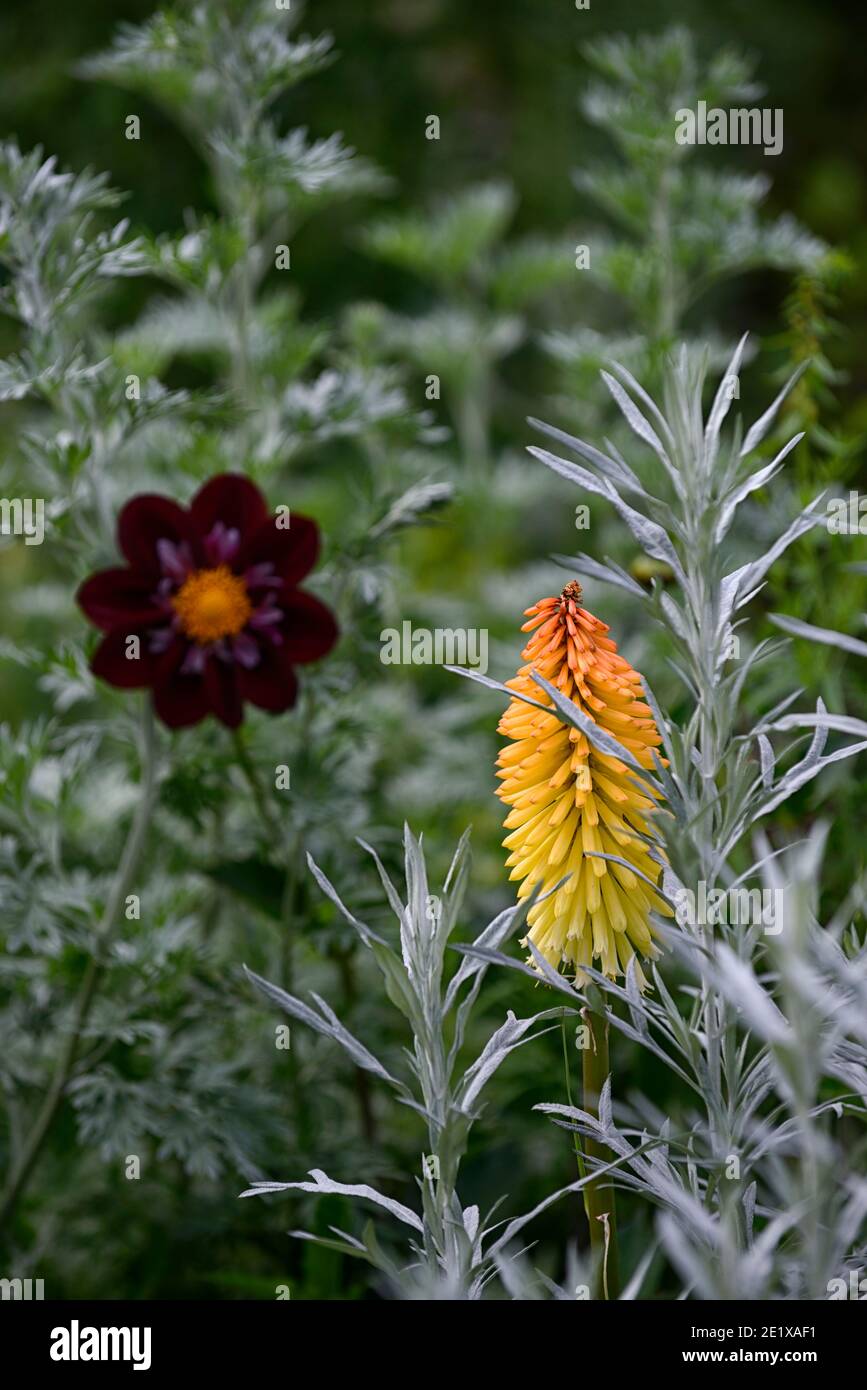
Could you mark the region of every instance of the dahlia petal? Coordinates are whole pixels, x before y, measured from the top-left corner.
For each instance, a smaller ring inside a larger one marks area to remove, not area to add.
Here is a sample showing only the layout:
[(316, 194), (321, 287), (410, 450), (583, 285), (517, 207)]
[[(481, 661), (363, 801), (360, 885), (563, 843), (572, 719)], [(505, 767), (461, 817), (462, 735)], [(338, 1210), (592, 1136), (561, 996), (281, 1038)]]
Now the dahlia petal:
[(284, 616), (283, 611), (275, 606), (263, 606), (252, 614), (249, 620), (248, 626), (259, 631), (283, 622)]
[(319, 532), (316, 523), (307, 517), (293, 513), (286, 526), (286, 514), (268, 518), (247, 541), (242, 550), (239, 563), (247, 567), (254, 567), (264, 562), (272, 563), (275, 572), (287, 586), (295, 586), (314, 567), (319, 551)]
[(216, 566), (224, 564), (231, 564), (237, 556), (240, 548), (240, 532), (237, 527), (226, 526), (222, 521), (217, 521), (204, 539), (204, 548), (207, 560), (210, 565)]
[(245, 571), (243, 577), (248, 590), (255, 590), (261, 588), (268, 588), (280, 590), (284, 587), (284, 580), (276, 574), (273, 563), (267, 561), (254, 564)]
[(203, 674), (206, 666), (206, 654), (204, 648), (195, 644), (191, 644), (180, 667), (180, 674), (184, 676), (191, 675), (199, 676)]
[(190, 510), (195, 527), (203, 538), (211, 533), (217, 523), (222, 522), (225, 528), (237, 529), (243, 547), (244, 541), (266, 522), (268, 515), (266, 503), (260, 491), (250, 479), (241, 474), (225, 473), (212, 478), (197, 492), (190, 504)]
[(152, 585), (131, 569), (113, 568), (95, 573), (82, 583), (76, 595), (79, 606), (94, 625), (107, 632), (120, 625), (139, 628), (164, 617), (160, 607), (154, 603)]
[(148, 632), (148, 644), (150, 652), (156, 656), (162, 656), (173, 644), (177, 638), (177, 631), (170, 622), (165, 625)]
[[(93, 658), (93, 672), (118, 687), (152, 686), (155, 712), (170, 729), (193, 725), (212, 713), (231, 729), (242, 723), (244, 699), (274, 713), (290, 708), (297, 698), (297, 681), (292, 665), (317, 659), (333, 647), (338, 631), (331, 613), (319, 600), (295, 587), (315, 562), (319, 545), (317, 525), (306, 517), (269, 519), (265, 501), (257, 486), (242, 474), (223, 474), (201, 487), (187, 511), (169, 498), (150, 493), (131, 498), (118, 519), (118, 543), (131, 568), (107, 570), (87, 579), (77, 595), (85, 615), (106, 633)], [(178, 595), (201, 570), (209, 581), (224, 568), (245, 593), (245, 611), (235, 625), (214, 621), (208, 635), (189, 629), (189, 613), (178, 614)]]
[(292, 664), (301, 664), (317, 660), (328, 653), (336, 643), (339, 634), (337, 624), (330, 610), (314, 596), (300, 590), (283, 593), (278, 602), (284, 613), (284, 622), (280, 629), (284, 642), (285, 655)]
[(173, 729), (187, 727), (200, 722), (212, 712), (202, 677), (175, 677), (154, 689), (153, 701), (156, 714), (166, 726)]
[(196, 539), (189, 512), (170, 499), (156, 494), (143, 494), (133, 498), (123, 507), (118, 520), (118, 545), (131, 566), (146, 576), (158, 576), (163, 572), (157, 544), (166, 539), (178, 548), (186, 543), (192, 553), (196, 554)]
[(257, 642), (246, 633), (240, 633), (232, 641), (232, 653), (236, 661), (244, 668), (250, 670), (255, 668), (261, 660), (260, 648)]
[[(148, 649), (146, 633), (124, 630), (117, 628), (109, 632), (102, 640), (97, 648), (91, 661), (91, 669), (93, 674), (115, 687), (125, 689), (141, 689), (151, 684), (154, 672), (154, 660)], [(138, 655), (133, 655), (137, 648), (130, 642), (130, 638), (138, 638)]]
[(243, 717), (243, 709), (238, 680), (238, 669), (233, 663), (214, 660), (208, 660), (205, 666), (203, 681), (209, 704), (211, 710), (220, 721), (229, 728), (236, 728), (241, 724)]
[[(179, 545), (166, 538), (160, 538), (156, 544), (156, 551), (163, 574), (170, 581), (176, 584), (182, 584), (194, 566), (190, 546), (185, 542)], [(164, 578), (160, 584), (166, 583)]]
[(298, 691), (297, 680), (291, 666), (276, 649), (269, 647), (261, 649), (261, 660), (254, 669), (238, 668), (238, 683), (242, 698), (271, 713), (280, 713), (292, 707), (295, 703)]
[(165, 636), (156, 633), (156, 645), (152, 649), (154, 653), (154, 663), (152, 684), (156, 687), (161, 687), (179, 674), (191, 645), (175, 628), (169, 627), (164, 630)]

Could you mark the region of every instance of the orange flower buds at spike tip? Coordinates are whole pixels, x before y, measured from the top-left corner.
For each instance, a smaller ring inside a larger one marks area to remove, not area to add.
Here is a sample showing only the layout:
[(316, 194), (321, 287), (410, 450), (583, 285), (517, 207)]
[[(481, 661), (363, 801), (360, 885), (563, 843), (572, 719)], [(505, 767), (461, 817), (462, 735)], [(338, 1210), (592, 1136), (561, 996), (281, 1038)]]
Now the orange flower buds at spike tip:
[[(582, 966), (593, 965), (611, 978), (623, 973), (635, 954), (657, 956), (650, 910), (671, 916), (672, 911), (644, 879), (658, 883), (661, 870), (646, 841), (655, 839), (651, 819), (659, 794), (622, 761), (596, 751), (581, 732), (563, 722), (555, 712), (541, 711), (515, 697), (501, 719), (498, 731), (510, 740), (498, 756), (499, 797), (510, 809), (505, 821), (511, 878), (520, 880), (519, 899), (540, 885), (542, 898), (528, 912), (528, 939), (551, 965), (573, 967), (580, 981)], [(534, 672), (544, 677), (601, 727), (616, 737), (647, 771), (653, 768), (652, 752), (661, 742), (650, 708), (641, 697), (641, 677), (618, 652), (607, 626), (581, 606), (581, 585), (572, 580), (558, 597), (547, 597), (527, 610), (523, 630), (533, 632), (522, 654), (527, 663), (508, 684), (509, 689), (551, 706), (549, 698), (531, 677)], [(640, 872), (605, 859), (598, 854), (616, 855)], [(637, 982), (645, 980), (636, 960)]]

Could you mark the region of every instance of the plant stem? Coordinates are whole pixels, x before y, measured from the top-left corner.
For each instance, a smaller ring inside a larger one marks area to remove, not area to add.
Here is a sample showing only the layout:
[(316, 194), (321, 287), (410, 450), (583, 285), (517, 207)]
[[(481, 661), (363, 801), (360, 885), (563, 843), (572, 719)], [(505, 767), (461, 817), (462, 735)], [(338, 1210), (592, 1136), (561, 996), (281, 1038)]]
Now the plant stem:
[[(565, 1016), (561, 1020), (561, 1037), (562, 1041), (567, 1102), (571, 1109), (573, 1105), (570, 1070), (567, 1046)], [(573, 1134), (574, 1148), (579, 1177), (583, 1179), (586, 1173), (586, 1168), (577, 1132)]]
[[(615, 1192), (608, 1179), (590, 1181), (585, 1188), (585, 1205), (590, 1231), (591, 1250), (598, 1256), (601, 1272), (602, 1293), (604, 1300), (616, 1300), (620, 1293), (616, 1224)], [(583, 1072), (584, 1110), (598, 1118), (599, 1097), (609, 1073), (608, 1022), (606, 1017), (585, 1007), (581, 1015), (589, 1030), (589, 1046), (583, 1050)], [(610, 1162), (614, 1157), (604, 1144), (588, 1137), (585, 1141), (586, 1156), (602, 1164)]]
[[(366, 1143), (373, 1144), (377, 1142), (376, 1124), (368, 1075), (364, 1069), (356, 1065), (354, 1069), (354, 1078), (361, 1130)], [(353, 948), (343, 948), (335, 947), (332, 953), (337, 965), (343, 989), (343, 1016), (351, 1016), (356, 1004), (358, 989), (354, 966)]]
[(293, 968), (293, 945), (298, 883), (297, 863), (300, 852), (299, 836), (289, 834), (276, 815), (270, 799), (239, 728), (232, 732), (238, 762), (250, 788), (259, 817), (270, 843), (269, 850), (283, 865), (286, 876), (281, 906), (283, 930), (280, 956), (284, 987), (291, 992)]
[[(283, 987), (292, 994), (294, 985), (294, 948), (298, 915), (297, 902), (299, 887), (298, 862), (301, 851), (299, 835), (287, 832), (277, 816), (239, 728), (232, 732), (238, 761), (250, 788), (258, 814), (270, 843), (271, 852), (283, 866), (286, 874), (281, 907), (280, 967)], [(302, 1083), (297, 1053), (293, 1044), (289, 1051), (288, 1064), (299, 1146), (303, 1152), (307, 1152), (312, 1138), (310, 1110)]]
[(249, 785), (258, 813), (266, 832), (273, 841), (280, 845), (284, 842), (283, 830), (278, 821), (244, 739), (242, 731), (239, 727), (233, 731), (233, 740), (239, 765)]
[(105, 950), (115, 927), (129, 886), (140, 860), (152, 814), (156, 794), (154, 713), (149, 698), (145, 697), (143, 704), (141, 767), (141, 795), (95, 936), (94, 945), (74, 1006), (72, 1022), (41, 1108), (10, 1176), (0, 1207), (0, 1230), (12, 1219), (17, 1203), (30, 1180), (49, 1134), (77, 1059), (84, 1031), (105, 965)]

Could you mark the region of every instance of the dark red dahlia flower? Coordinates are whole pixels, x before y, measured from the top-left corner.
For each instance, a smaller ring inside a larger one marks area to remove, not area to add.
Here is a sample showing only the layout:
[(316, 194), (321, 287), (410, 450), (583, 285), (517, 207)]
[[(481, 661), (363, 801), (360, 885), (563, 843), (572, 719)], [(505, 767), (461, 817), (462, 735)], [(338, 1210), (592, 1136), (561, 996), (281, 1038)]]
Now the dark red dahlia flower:
[(272, 517), (258, 488), (243, 475), (223, 474), (205, 483), (186, 508), (160, 495), (141, 495), (127, 502), (118, 520), (118, 543), (128, 565), (95, 573), (81, 585), (76, 598), (87, 617), (106, 634), (93, 657), (92, 671), (117, 688), (152, 688), (155, 712), (169, 728), (189, 726), (212, 714), (232, 729), (242, 722), (244, 700), (275, 714), (294, 705), (298, 689), (293, 667), (325, 656), (338, 638), (332, 613), (317, 599), (297, 587), (318, 558), (319, 538), (316, 523), (296, 514)]

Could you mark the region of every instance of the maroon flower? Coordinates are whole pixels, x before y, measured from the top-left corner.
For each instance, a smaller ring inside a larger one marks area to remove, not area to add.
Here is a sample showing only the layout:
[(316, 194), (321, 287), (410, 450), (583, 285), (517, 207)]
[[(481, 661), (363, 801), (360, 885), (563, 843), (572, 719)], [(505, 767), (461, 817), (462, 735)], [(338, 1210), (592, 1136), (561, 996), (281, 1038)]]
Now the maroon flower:
[(95, 573), (81, 585), (76, 598), (87, 617), (106, 634), (95, 653), (90, 669), (110, 684), (123, 688), (152, 688), (156, 715), (171, 728), (189, 726), (212, 714), (232, 729), (242, 722), (244, 700), (275, 714), (294, 705), (298, 689), (293, 667), (325, 656), (338, 638), (332, 613), (317, 599), (296, 586), (314, 565), (320, 545), (316, 523), (296, 514), (271, 517), (259, 489), (243, 475), (223, 474), (212, 479), (197, 492), (187, 509), (167, 497), (143, 494), (128, 501), (118, 520), (118, 543), (128, 565)]

